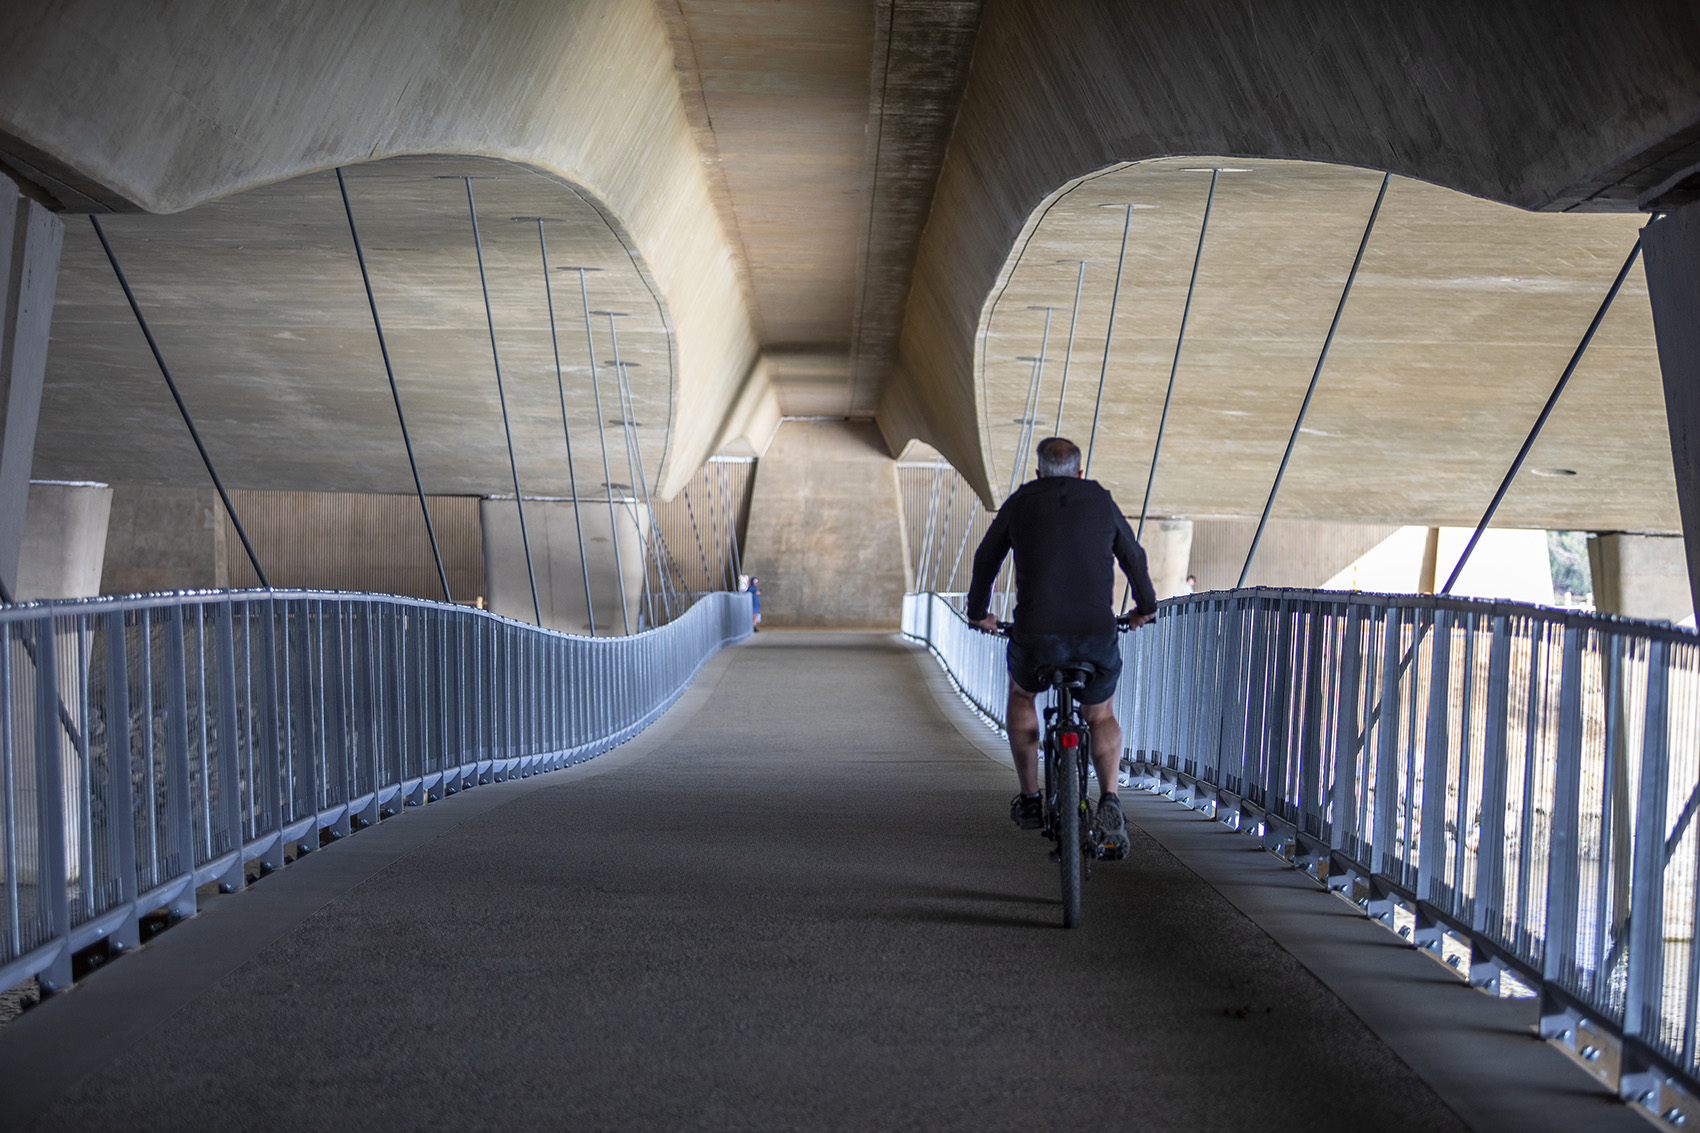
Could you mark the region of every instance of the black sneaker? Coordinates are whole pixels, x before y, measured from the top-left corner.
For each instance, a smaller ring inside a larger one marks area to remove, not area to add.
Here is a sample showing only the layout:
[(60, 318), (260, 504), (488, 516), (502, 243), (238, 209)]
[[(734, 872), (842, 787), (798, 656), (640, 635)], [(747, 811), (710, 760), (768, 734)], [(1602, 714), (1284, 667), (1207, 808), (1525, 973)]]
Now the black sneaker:
[(1130, 842), (1118, 798), (1100, 798), (1095, 817), (1093, 837), (1097, 857), (1104, 860), (1124, 860), (1129, 852)]
[(1010, 811), (1012, 821), (1022, 830), (1037, 830), (1043, 826), (1043, 812), (1041, 796), (1036, 794), (1031, 796), (1019, 794), (1012, 800)]

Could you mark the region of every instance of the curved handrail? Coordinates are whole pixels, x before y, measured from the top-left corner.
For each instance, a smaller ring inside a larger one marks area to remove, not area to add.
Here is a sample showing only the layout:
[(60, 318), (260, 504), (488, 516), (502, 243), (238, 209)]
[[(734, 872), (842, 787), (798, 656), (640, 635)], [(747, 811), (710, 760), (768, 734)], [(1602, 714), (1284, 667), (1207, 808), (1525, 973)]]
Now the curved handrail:
[(723, 592), (706, 596), (669, 624), (631, 637), (595, 638), (559, 633), (475, 609), (415, 598), (312, 591), (190, 592), (30, 603), (0, 608), (0, 989), (35, 975), (49, 992), (69, 983), (72, 954), (103, 939), (120, 950), (139, 942), (138, 919), (159, 908), (190, 915), (200, 885), (241, 886), (248, 862), (267, 869), (399, 810), (485, 783), (549, 771), (593, 757), (633, 736), (675, 701), (712, 653), (750, 633), (749, 595)]
[[(1161, 603), (1157, 621), (1123, 639), (1124, 673), (1116, 698), (1130, 778), (1251, 833), (1413, 943), (1446, 957), (1469, 982), (1495, 991), (1519, 986), (1541, 997), (1542, 1034), (1596, 1060), (1602, 1043), (1617, 1045), (1622, 1069), (1612, 1079), (1624, 1097), (1662, 1112), (1671, 1090), (1699, 1084), (1700, 938), (1700, 634), (1665, 624), (1515, 603), (1435, 596), (1256, 588), (1182, 596)], [(976, 709), (1001, 722), (1006, 675), (1002, 642), (972, 630), (954, 604), (939, 595), (908, 595), (903, 632), (929, 644)]]

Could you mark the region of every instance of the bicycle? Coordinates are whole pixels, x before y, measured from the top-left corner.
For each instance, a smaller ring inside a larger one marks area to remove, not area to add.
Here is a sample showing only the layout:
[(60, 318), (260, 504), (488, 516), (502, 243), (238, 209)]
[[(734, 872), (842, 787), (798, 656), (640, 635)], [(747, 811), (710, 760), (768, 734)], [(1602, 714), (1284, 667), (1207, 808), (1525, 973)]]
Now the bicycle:
[[(1056, 690), (1056, 704), (1044, 709), (1044, 728), (1040, 748), (1044, 770), (1042, 835), (1056, 844), (1050, 855), (1060, 866), (1064, 928), (1077, 928), (1081, 922), (1082, 881), (1091, 879), (1091, 861), (1106, 858), (1095, 823), (1096, 812), (1088, 796), (1088, 775), (1092, 766), (1091, 731), (1081, 715), (1074, 695), (1099, 671), (1088, 661), (1040, 670), (1044, 687)], [(1008, 637), (1014, 623), (998, 622), (999, 636)], [(1118, 622), (1118, 632), (1128, 632), (1132, 626)]]

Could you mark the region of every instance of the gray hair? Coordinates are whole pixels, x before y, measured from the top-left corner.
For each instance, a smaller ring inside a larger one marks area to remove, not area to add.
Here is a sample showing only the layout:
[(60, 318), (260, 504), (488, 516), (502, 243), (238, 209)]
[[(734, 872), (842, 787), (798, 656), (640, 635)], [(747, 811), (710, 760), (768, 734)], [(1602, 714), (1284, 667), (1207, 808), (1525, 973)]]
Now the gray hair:
[(1073, 442), (1061, 437), (1051, 437), (1043, 440), (1037, 445), (1037, 476), (1042, 477), (1072, 477), (1077, 475), (1081, 468), (1081, 452)]

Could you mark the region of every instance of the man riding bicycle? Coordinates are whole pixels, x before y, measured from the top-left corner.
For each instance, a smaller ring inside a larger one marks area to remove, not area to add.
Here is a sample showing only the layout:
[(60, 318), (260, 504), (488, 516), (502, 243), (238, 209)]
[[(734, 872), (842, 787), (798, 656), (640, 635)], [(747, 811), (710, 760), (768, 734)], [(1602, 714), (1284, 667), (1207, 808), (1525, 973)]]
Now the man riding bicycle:
[(1021, 829), (1040, 829), (1043, 823), (1038, 764), (1039, 724), (1034, 699), (1045, 688), (1045, 671), (1086, 661), (1096, 670), (1076, 696), (1091, 733), (1092, 760), (1100, 783), (1097, 824), (1104, 857), (1124, 858), (1129, 842), (1117, 792), (1122, 736), (1110, 702), (1122, 668), (1113, 603), (1114, 563), (1120, 562), (1137, 604), (1120, 622), (1134, 628), (1154, 618), (1157, 602), (1143, 552), (1109, 492), (1095, 481), (1082, 479), (1080, 449), (1069, 440), (1053, 436), (1037, 445), (1037, 476), (1006, 498), (976, 551), (966, 613), (974, 627), (990, 634), (999, 630), (997, 619), (988, 612), (991, 587), (1006, 554), (1013, 552), (1017, 601), (1008, 650), (1009, 686), (1006, 721), (1020, 792), (1011, 803), (1011, 817)]

